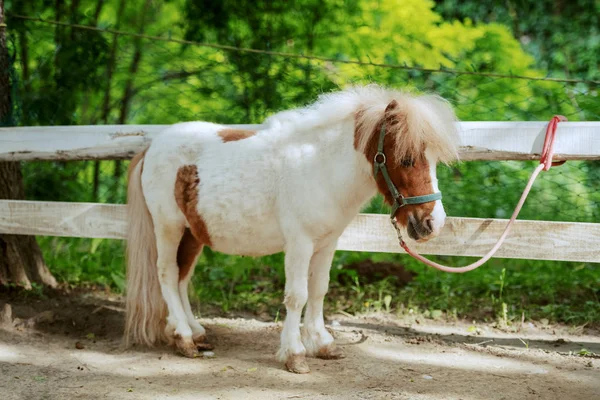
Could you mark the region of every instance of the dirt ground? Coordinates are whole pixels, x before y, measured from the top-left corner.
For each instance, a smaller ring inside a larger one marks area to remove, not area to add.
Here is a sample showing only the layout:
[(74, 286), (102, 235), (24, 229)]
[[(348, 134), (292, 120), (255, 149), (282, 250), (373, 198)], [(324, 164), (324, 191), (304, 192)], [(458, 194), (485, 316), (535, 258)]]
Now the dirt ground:
[[(177, 355), (170, 348), (122, 350), (120, 339), (123, 327), (123, 305), (118, 299), (82, 292), (68, 295), (59, 294), (46, 298), (10, 293), (0, 294), (0, 311), (4, 310), (0, 332), (0, 399), (316, 399), (600, 399), (600, 359), (592, 354), (584, 357), (577, 354), (584, 348), (591, 353), (600, 354), (600, 332), (588, 330), (526, 323), (518, 333), (511, 333), (480, 324), (438, 322), (420, 318), (397, 319), (383, 315), (357, 317), (330, 315), (330, 326), (347, 355), (346, 359), (331, 361), (310, 359), (311, 374), (301, 375), (289, 374), (275, 359), (281, 325), (248, 318), (201, 318), (216, 349), (212, 358), (187, 359)], [(11, 316), (4, 304), (11, 304)]]

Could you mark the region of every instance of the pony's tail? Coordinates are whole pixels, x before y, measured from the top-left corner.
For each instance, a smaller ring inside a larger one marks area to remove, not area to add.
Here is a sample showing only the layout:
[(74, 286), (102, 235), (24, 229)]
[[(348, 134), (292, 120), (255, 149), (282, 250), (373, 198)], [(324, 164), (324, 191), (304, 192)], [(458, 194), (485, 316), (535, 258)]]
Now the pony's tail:
[(153, 224), (142, 190), (141, 177), (146, 150), (134, 157), (129, 166), (128, 199), (127, 211), (128, 217), (127, 250), (127, 279), (126, 316), (124, 340), (127, 347), (136, 343), (151, 346), (166, 339), (165, 330), (167, 308), (161, 292), (157, 268), (157, 250)]

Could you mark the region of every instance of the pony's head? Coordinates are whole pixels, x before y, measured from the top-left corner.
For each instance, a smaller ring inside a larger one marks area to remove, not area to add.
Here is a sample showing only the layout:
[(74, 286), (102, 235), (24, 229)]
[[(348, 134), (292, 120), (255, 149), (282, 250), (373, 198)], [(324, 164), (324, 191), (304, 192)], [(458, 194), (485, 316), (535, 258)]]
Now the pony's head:
[[(447, 102), (439, 97), (430, 95), (416, 96), (399, 92), (385, 91), (384, 104), (380, 101), (372, 105), (366, 105), (356, 113), (355, 140), (355, 147), (364, 153), (371, 165), (380, 164), (380, 168), (375, 168), (374, 177), (379, 191), (390, 205), (395, 206), (392, 216), (409, 237), (417, 241), (426, 241), (438, 235), (445, 222), (446, 215), (440, 198), (435, 196), (429, 197), (420, 197), (434, 194), (439, 192), (436, 174), (436, 163), (441, 162), (447, 163), (458, 159), (458, 137), (456, 129), (456, 117)], [(395, 187), (401, 196), (394, 198), (394, 189), (390, 187), (390, 183)], [(412, 197), (416, 204), (403, 204), (402, 196), (408, 203)], [(383, 160), (387, 171), (381, 171)], [(379, 144), (383, 136), (383, 145)]]

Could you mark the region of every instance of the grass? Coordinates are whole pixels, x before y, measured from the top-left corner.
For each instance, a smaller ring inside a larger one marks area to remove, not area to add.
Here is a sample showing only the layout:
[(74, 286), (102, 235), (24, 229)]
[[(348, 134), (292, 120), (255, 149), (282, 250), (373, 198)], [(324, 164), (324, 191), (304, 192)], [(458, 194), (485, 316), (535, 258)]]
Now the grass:
[[(336, 253), (331, 272), (330, 291), (325, 301), (328, 313), (340, 311), (353, 314), (368, 312), (418, 313), (433, 317), (459, 318), (498, 322), (503, 325), (509, 325), (516, 321), (546, 319), (550, 321), (577, 325), (600, 326), (600, 270), (597, 264), (499, 259), (493, 259), (484, 266), (466, 274), (447, 274), (425, 266), (405, 255), (398, 254), (347, 252)], [(286, 311), (282, 305), (284, 282), (283, 255), (279, 254), (260, 258), (228, 256), (207, 249), (199, 260), (193, 280), (192, 300), (198, 304), (200, 312), (217, 307), (224, 312), (250, 312), (273, 320)], [(47, 262), (58, 279), (76, 285), (91, 283), (105, 286), (116, 292), (124, 291), (124, 262), (122, 242), (113, 240), (60, 238), (39, 238)], [(368, 282), (346, 266), (367, 259), (377, 262), (392, 262), (417, 274), (414, 280), (402, 287), (394, 276)], [(461, 266), (473, 260), (465, 257), (435, 257), (437, 261)]]

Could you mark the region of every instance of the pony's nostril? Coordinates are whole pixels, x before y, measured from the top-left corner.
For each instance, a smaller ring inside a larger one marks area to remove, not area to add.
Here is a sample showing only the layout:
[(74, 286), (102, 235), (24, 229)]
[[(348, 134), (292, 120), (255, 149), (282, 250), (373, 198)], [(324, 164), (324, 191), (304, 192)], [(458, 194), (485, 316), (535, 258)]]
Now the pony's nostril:
[(433, 232), (434, 229), (433, 224), (433, 217), (429, 216), (428, 216), (423, 219), (423, 224), (430, 233)]

